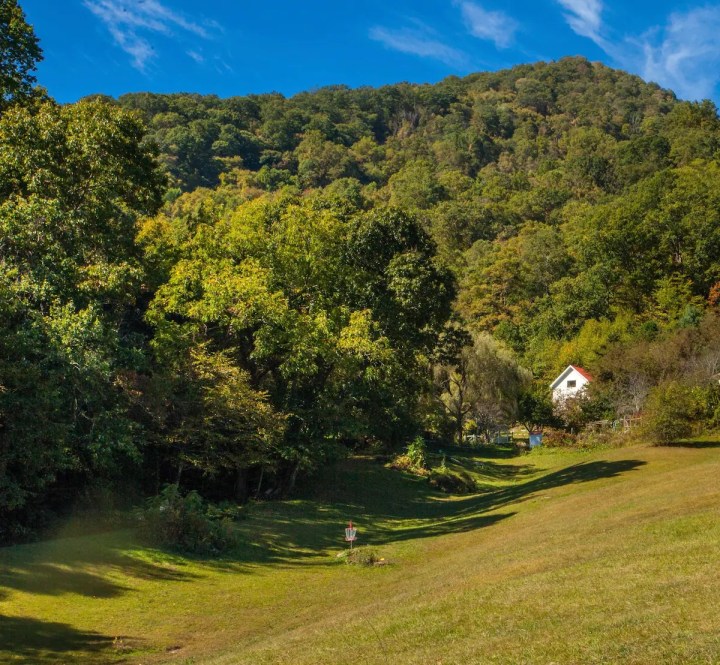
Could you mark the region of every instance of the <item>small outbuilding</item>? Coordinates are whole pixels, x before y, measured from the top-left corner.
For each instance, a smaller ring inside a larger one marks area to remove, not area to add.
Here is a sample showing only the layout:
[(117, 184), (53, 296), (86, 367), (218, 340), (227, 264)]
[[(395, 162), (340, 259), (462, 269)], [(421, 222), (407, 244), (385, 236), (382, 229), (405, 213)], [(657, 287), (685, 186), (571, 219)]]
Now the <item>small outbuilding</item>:
[(587, 385), (594, 379), (587, 371), (582, 368), (577, 366), (570, 365), (551, 383), (552, 396), (552, 400), (555, 405), (570, 397), (573, 397), (584, 391)]

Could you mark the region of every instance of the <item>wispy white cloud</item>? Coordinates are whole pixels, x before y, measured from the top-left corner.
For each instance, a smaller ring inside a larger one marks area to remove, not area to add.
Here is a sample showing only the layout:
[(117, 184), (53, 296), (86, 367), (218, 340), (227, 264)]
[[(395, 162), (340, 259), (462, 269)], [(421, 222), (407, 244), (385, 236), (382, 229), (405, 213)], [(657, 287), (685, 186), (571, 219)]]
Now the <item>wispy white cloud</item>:
[(148, 63), (156, 54), (149, 37), (154, 34), (170, 36), (178, 30), (205, 39), (210, 37), (208, 30), (217, 28), (215, 24), (208, 23), (204, 24), (198, 23), (167, 7), (159, 0), (83, 0), (85, 6), (106, 25), (116, 44), (131, 56), (133, 66), (141, 71), (146, 71)]
[(720, 31), (720, 5), (716, 4), (670, 14), (664, 27), (656, 26), (640, 36), (620, 36), (602, 21), (603, 7), (602, 0), (556, 0), (568, 12), (565, 17), (571, 27), (577, 34), (591, 39), (617, 64), (676, 92), (681, 98), (700, 99), (714, 96), (720, 81), (720, 49), (717, 44)]
[(410, 28), (390, 29), (380, 26), (373, 27), (369, 33), (370, 38), (383, 44), (388, 48), (404, 53), (435, 59), (454, 67), (463, 67), (467, 61), (467, 56), (461, 51), (450, 46), (439, 40), (429, 28), (421, 25), (419, 28)]
[(718, 45), (718, 35), (720, 35), (720, 6), (709, 6), (682, 13), (674, 13), (670, 15), (667, 24), (663, 30), (656, 29), (645, 34), (636, 44), (642, 49), (642, 74), (644, 78), (655, 81), (674, 90), (681, 97), (691, 99), (701, 99), (713, 96), (720, 81), (720, 49)]
[(589, 38), (597, 44), (604, 48), (606, 44), (602, 34), (603, 25), (602, 20), (603, 5), (601, 0), (557, 0), (560, 5), (567, 11), (565, 17), (572, 30), (578, 35)]
[(225, 60), (220, 56), (216, 56), (213, 60), (214, 67), (217, 72), (223, 74), (234, 74), (235, 72), (234, 68)]
[(202, 65), (205, 61), (205, 60), (204, 56), (200, 53), (194, 50), (188, 50), (186, 52), (189, 57), (197, 63)]
[(497, 48), (508, 48), (513, 43), (515, 34), (519, 27), (518, 22), (510, 16), (500, 11), (489, 11), (474, 2), (465, 1), (460, 3), (463, 18), (468, 29), (473, 36), (494, 42)]

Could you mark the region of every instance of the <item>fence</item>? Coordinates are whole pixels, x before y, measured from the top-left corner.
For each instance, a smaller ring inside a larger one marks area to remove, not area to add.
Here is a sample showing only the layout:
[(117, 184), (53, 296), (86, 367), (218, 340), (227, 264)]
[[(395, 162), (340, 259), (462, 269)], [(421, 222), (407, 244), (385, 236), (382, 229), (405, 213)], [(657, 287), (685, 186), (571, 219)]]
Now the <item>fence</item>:
[(614, 420), (600, 420), (591, 422), (586, 426), (586, 430), (591, 432), (609, 429), (613, 431), (620, 431), (627, 432), (637, 426), (641, 421), (643, 417), (635, 415), (636, 416), (626, 416), (622, 418)]

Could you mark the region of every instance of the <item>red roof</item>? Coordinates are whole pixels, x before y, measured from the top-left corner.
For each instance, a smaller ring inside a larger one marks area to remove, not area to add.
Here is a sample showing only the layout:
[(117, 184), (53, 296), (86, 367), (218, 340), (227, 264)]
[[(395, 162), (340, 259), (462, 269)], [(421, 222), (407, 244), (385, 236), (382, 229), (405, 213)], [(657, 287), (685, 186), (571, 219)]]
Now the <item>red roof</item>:
[(589, 381), (593, 381), (594, 377), (588, 372), (584, 369), (578, 366), (571, 365), (571, 367), (572, 367), (585, 378)]

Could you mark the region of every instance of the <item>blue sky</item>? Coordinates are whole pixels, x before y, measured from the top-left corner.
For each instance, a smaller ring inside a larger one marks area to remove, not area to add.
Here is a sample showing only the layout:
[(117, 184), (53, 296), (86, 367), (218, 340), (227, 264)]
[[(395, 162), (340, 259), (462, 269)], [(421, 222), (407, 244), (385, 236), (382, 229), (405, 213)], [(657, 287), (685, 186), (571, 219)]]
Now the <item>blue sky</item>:
[(451, 74), (464, 75), (473, 71), (502, 69), (519, 63), (556, 59), (566, 55), (580, 55), (631, 71), (673, 89), (683, 99), (720, 98), (720, 2), (589, 0), (325, 0), (302, 2), (287, 0), (206, 0), (19, 0), (40, 39), (46, 57), (38, 70), (38, 80), (60, 102), (70, 102), (91, 93), (119, 94), (136, 91), (216, 93), (222, 97), (276, 91), (289, 95), (329, 84), (376, 85), (401, 81), (435, 82)]

